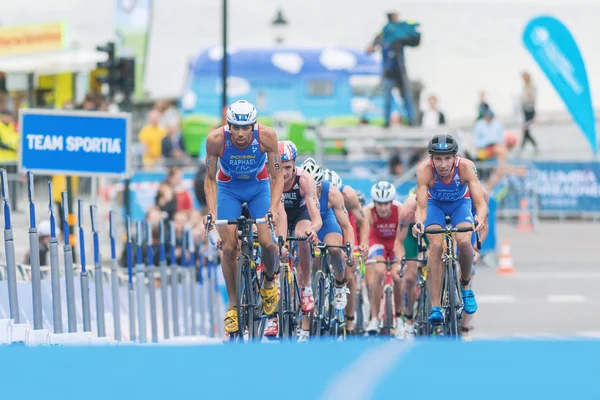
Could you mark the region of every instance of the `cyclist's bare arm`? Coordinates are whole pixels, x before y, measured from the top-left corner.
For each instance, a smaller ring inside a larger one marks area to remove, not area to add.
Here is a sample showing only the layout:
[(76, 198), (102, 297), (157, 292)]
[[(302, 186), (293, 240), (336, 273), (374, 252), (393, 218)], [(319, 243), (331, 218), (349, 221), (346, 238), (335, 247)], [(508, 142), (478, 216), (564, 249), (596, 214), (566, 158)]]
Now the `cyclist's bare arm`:
[(216, 176), (218, 165), (218, 160), (223, 151), (224, 137), (223, 128), (219, 128), (212, 131), (207, 138), (206, 143), (207, 156), (206, 157), (206, 177), (204, 185), (208, 210), (213, 216), (213, 222), (216, 217), (216, 203), (217, 191)]
[(396, 259), (400, 260), (405, 254), (404, 241), (408, 233), (408, 223), (406, 222), (403, 210), (405, 210), (403, 206), (398, 215), (398, 226), (396, 235), (396, 239), (394, 245), (394, 252), (396, 256)]
[(300, 193), (305, 199), (307, 209), (311, 222), (311, 228), (313, 232), (318, 232), (322, 225), (322, 221), (320, 213), (320, 206), (318, 197), (316, 184), (313, 178), (307, 173), (303, 172), (300, 177), (299, 181), (300, 189)]
[(417, 189), (416, 193), (417, 201), (417, 209), (415, 213), (415, 222), (423, 224), (427, 216), (427, 202), (429, 185), (433, 179), (433, 168), (430, 163), (428, 161), (421, 163), (417, 170)]
[(355, 218), (357, 227), (359, 230), (360, 235), (359, 240), (359, 245), (366, 249), (368, 246), (369, 222), (366, 217), (364, 213), (354, 189), (347, 187), (347, 192), (342, 194), (344, 197), (346, 207), (348, 212), (352, 214)]
[(284, 199), (282, 195), (281, 200), (278, 208), (279, 222), (279, 223), (275, 230), (276, 230), (277, 237), (278, 236), (282, 236), (284, 240), (284, 242), (287, 238), (287, 226), (288, 228), (287, 214), (285, 210), (284, 203)]
[(331, 185), (329, 193), (329, 205), (334, 211), (336, 219), (342, 231), (344, 239), (348, 242), (350, 242), (351, 248), (354, 248), (354, 233), (351, 226), (347, 210), (346, 210), (343, 197), (340, 191), (335, 186)]
[(471, 160), (463, 159), (459, 166), (461, 179), (462, 183), (468, 185), (469, 192), (477, 213), (476, 217), (479, 224), (483, 227), (488, 216), (488, 208), (484, 196), (482, 186), (478, 178), (476, 166)]
[(270, 177), (271, 203), (269, 210), (273, 213), (278, 211), (283, 192), (283, 176), (280, 165), (280, 157), (278, 149), (278, 140), (275, 131), (269, 127), (261, 125), (260, 139), (261, 138), (260, 144), (263, 151), (267, 153), (267, 166)]

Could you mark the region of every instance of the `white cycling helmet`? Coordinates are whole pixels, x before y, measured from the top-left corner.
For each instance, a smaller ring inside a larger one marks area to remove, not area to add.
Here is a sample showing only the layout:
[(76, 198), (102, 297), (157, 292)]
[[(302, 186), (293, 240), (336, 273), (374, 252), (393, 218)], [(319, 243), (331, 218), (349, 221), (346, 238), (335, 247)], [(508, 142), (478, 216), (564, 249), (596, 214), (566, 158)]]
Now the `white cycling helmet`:
[(251, 125), (255, 124), (257, 120), (257, 112), (255, 107), (250, 103), (244, 100), (239, 100), (229, 106), (227, 110), (226, 118), (228, 123), (232, 125), (244, 126)]
[(396, 196), (396, 188), (390, 183), (386, 181), (379, 181), (372, 187), (370, 193), (373, 201), (380, 203), (386, 203), (395, 200)]
[(342, 180), (340, 176), (334, 171), (327, 168), (324, 172), (324, 177), (323, 179), (332, 183), (336, 188), (341, 189), (342, 185)]
[(304, 161), (302, 165), (302, 169), (312, 176), (316, 184), (319, 185), (322, 183), (324, 175), (323, 169), (322, 169), (321, 165), (312, 158), (309, 158)]

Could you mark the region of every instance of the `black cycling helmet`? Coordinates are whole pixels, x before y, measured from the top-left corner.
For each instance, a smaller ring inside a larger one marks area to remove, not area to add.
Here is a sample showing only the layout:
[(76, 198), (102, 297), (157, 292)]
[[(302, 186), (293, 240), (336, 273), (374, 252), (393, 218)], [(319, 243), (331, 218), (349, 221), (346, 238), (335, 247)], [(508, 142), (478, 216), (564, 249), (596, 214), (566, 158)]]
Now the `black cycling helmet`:
[(428, 150), (429, 154), (436, 155), (457, 154), (458, 150), (458, 144), (454, 138), (454, 137), (449, 134), (440, 134), (434, 136), (430, 141), (428, 145)]

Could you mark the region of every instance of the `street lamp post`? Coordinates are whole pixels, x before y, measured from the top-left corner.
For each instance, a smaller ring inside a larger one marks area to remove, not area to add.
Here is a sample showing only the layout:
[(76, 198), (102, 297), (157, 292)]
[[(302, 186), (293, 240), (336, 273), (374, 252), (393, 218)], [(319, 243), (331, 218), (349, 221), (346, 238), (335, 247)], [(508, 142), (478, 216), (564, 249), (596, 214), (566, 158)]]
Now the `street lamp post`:
[(228, 20), (227, 15), (228, 13), (227, 8), (227, 4), (228, 0), (222, 0), (222, 50), (223, 54), (222, 59), (222, 73), (221, 77), (222, 83), (222, 94), (221, 109), (219, 115), (221, 115), (226, 108), (228, 104), (227, 95), (227, 85), (228, 69), (227, 46)]
[(274, 20), (271, 23), (276, 36), (275, 41), (279, 44), (283, 43), (284, 39), (283, 33), (288, 24), (288, 22), (285, 18), (281, 9), (279, 9)]

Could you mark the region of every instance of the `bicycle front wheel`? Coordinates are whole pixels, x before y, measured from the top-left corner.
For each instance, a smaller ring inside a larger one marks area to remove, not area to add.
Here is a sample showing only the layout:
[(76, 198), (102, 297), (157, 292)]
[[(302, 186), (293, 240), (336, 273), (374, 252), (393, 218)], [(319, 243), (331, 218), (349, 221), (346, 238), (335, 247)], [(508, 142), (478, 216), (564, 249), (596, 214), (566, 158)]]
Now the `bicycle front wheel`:
[(448, 304), (447, 311), (447, 332), (448, 336), (458, 339), (459, 332), (458, 321), (458, 298), (456, 277), (455, 273), (456, 263), (454, 260), (450, 259), (447, 263), (445, 270), (446, 277), (445, 278), (445, 289), (447, 293)]
[(247, 293), (247, 288), (245, 284), (244, 271), (246, 268), (246, 258), (242, 256), (237, 259), (236, 282), (236, 308), (238, 320), (238, 340), (243, 340), (245, 330), (248, 320), (247, 309), (246, 305), (248, 304)]

